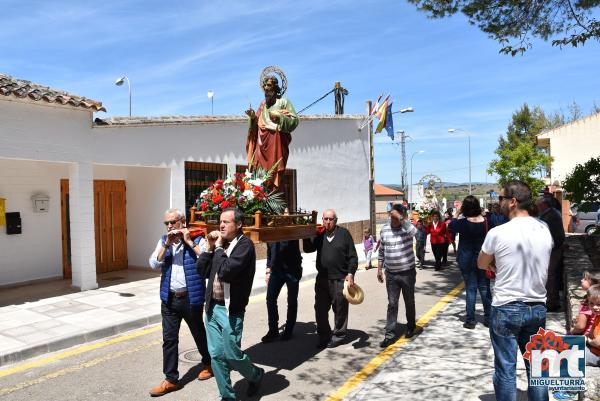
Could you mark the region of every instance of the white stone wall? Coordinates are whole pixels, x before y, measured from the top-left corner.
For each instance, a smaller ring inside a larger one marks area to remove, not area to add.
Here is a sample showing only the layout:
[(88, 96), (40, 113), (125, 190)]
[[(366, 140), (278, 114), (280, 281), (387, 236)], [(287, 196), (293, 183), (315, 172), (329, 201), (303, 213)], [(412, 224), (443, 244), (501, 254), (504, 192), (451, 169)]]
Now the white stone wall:
[[(304, 209), (321, 211), (332, 206), (337, 210), (340, 223), (369, 219), (368, 194), (368, 163), (366, 157), (366, 131), (357, 131), (358, 120), (345, 118), (337, 119), (303, 119), (292, 135), (288, 167), (297, 170), (298, 206)], [(191, 161), (233, 164), (246, 164), (245, 144), (246, 140), (246, 123), (242, 121), (228, 121), (215, 123), (199, 123), (172, 125), (161, 125), (97, 127), (93, 128), (93, 147), (95, 151), (95, 162), (109, 164), (172, 167), (172, 177), (171, 199), (173, 207), (184, 208), (184, 161)]]
[(600, 113), (596, 114), (568, 124), (540, 135), (540, 138), (550, 138), (550, 155), (554, 158), (551, 169), (551, 182), (558, 180), (562, 182), (572, 171), (576, 164), (583, 164), (593, 157), (600, 157)]
[[(86, 207), (93, 201), (92, 188), (93, 180), (91, 164), (93, 150), (91, 145), (92, 129), (92, 112), (72, 107), (1, 96), (0, 101), (0, 158), (15, 160), (31, 160), (34, 164), (41, 161), (60, 162), (68, 162), (67, 169), (59, 178), (70, 178), (70, 183), (73, 285), (83, 289), (97, 288), (95, 266), (94, 231), (93, 208)], [(38, 242), (19, 242), (12, 238), (0, 237), (0, 248), (4, 247), (9, 251), (0, 263), (0, 274), (5, 274), (0, 280), (0, 285), (58, 276), (62, 276), (62, 263), (60, 203), (53, 203), (51, 198), (51, 211), (58, 207), (58, 219), (47, 225), (36, 229), (37, 234), (44, 238), (52, 238), (50, 245), (41, 247), (48, 252), (48, 261), (31, 251)], [(60, 194), (60, 185), (58, 180), (45, 177), (46, 171), (40, 168), (29, 180), (21, 180), (21, 192), (35, 191), (42, 183)], [(26, 266), (19, 266), (20, 272), (13, 271), (12, 261), (21, 259), (21, 255), (29, 252)], [(59, 202), (60, 198), (58, 194), (54, 199)]]
[(0, 157), (9, 158), (64, 162), (65, 161), (91, 161), (92, 149), (90, 143), (92, 134), (91, 125), (91, 112), (70, 107), (51, 105), (39, 102), (16, 100), (10, 97), (1, 96), (0, 101)]
[[(0, 159), (0, 197), (6, 198), (6, 212), (20, 212), (22, 221), (22, 234), (7, 235), (5, 225), (0, 227), (0, 285), (16, 283), (38, 279), (57, 277), (62, 277), (61, 208), (60, 201), (60, 178), (69, 178), (68, 163), (33, 162), (18, 160)], [(31, 195), (38, 192), (43, 192), (49, 196), (49, 211), (42, 213), (34, 213)]]
[[(0, 286), (31, 280), (62, 276), (61, 220), (60, 215), (60, 178), (70, 178), (73, 285), (83, 289), (96, 288), (95, 250), (93, 214), (93, 179), (124, 179), (127, 186), (128, 257), (130, 266), (147, 266), (147, 258), (163, 228), (161, 222), (163, 211), (170, 207), (185, 208), (184, 163), (190, 161), (246, 164), (245, 146), (247, 129), (244, 119), (205, 123), (92, 127), (92, 113), (85, 110), (9, 97), (0, 97), (0, 197), (7, 198), (7, 211), (21, 211), (23, 220), (23, 235), (7, 236), (4, 227), (0, 227)], [(288, 167), (297, 170), (297, 206), (309, 210), (336, 209), (340, 223), (369, 219), (367, 142), (366, 131), (358, 132), (359, 120), (354, 118), (310, 117), (301, 119), (301, 124), (292, 135)], [(33, 214), (30, 197), (37, 190), (50, 194), (50, 212), (43, 214)]]

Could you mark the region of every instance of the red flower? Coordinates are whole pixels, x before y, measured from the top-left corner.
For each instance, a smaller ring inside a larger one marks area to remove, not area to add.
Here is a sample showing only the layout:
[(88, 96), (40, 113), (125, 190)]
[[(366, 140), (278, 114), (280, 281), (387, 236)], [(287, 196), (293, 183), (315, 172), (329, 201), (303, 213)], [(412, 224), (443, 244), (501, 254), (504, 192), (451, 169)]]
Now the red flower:
[(259, 186), (254, 186), (253, 190), (256, 194), (257, 193), (261, 192), (261, 187)]
[(214, 185), (215, 185), (215, 188), (220, 190), (221, 188), (222, 190), (223, 184), (223, 180), (217, 180)]
[(212, 201), (214, 204), (218, 204), (223, 201), (223, 196), (217, 193), (213, 195)]
[(222, 209), (224, 209), (230, 206), (229, 202), (225, 200), (220, 203), (221, 210)]
[(200, 206), (201, 206), (202, 211), (206, 211), (208, 208), (208, 203), (206, 202), (202, 202)]

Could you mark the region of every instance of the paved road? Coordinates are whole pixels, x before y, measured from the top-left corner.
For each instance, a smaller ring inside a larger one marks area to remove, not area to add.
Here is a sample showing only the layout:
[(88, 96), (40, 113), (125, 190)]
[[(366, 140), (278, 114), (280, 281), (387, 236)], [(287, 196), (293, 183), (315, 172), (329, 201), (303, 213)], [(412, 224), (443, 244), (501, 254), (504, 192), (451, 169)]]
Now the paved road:
[[(246, 315), (243, 345), (252, 360), (264, 367), (267, 372), (260, 400), (324, 400), (345, 384), (348, 380), (381, 352), (378, 344), (382, 337), (387, 302), (385, 288), (376, 281), (375, 270), (358, 272), (357, 281), (365, 290), (366, 298), (363, 304), (351, 307), (350, 314), (348, 343), (335, 349), (317, 350), (313, 308), (314, 294), (312, 280), (301, 284), (299, 316), (294, 339), (286, 343), (260, 344), (260, 337), (266, 333), (267, 321), (264, 295), (253, 296)], [(55, 360), (48, 354), (46, 364), (17, 373), (0, 377), (0, 400), (55, 400), (147, 400), (149, 388), (159, 383), (162, 378), (161, 333), (159, 326), (150, 326), (109, 340), (84, 345), (89, 348), (97, 348), (63, 359)], [(457, 267), (452, 267), (445, 271), (419, 270), (417, 277), (417, 315), (422, 316), (460, 281)], [(180, 372), (185, 388), (161, 398), (167, 400), (219, 400), (215, 380), (203, 382), (195, 380), (199, 368), (195, 363), (181, 361)], [(188, 330), (183, 328), (180, 346), (181, 358), (198, 359)], [(232, 377), (239, 395), (244, 394), (247, 383), (235, 373)], [(399, 312), (400, 322), (405, 322), (403, 309)], [(401, 323), (400, 332), (405, 328)], [(280, 313), (284, 315), (283, 305)]]

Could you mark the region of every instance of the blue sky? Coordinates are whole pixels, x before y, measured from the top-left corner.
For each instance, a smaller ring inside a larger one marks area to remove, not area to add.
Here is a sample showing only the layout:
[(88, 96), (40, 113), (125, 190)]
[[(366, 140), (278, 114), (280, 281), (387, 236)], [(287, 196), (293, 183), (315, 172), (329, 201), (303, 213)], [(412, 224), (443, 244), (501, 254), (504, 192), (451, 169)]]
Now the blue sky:
[[(391, 94), (395, 110), (412, 105), (415, 113), (395, 115), (395, 128), (405, 130), (412, 140), (407, 143), (408, 158), (416, 150), (427, 151), (414, 157), (413, 181), (430, 172), (438, 175), (445, 181), (463, 182), (468, 180), (467, 136), (447, 133), (453, 127), (471, 131), (473, 181), (494, 181), (484, 173), (496, 147), (498, 136), (504, 133), (514, 111), (526, 102), (550, 112), (566, 109), (575, 100), (587, 114), (595, 101), (600, 105), (598, 70), (600, 63), (600, 45), (593, 41), (578, 49), (551, 47), (549, 43), (538, 42), (523, 56), (512, 57), (498, 54), (499, 46), (461, 16), (433, 21), (404, 1), (376, 0), (367, 2), (354, 0), (257, 2), (253, 1), (206, 2), (194, 1), (57, 1), (2, 0), (4, 20), (0, 32), (0, 72), (102, 101), (109, 112), (98, 116), (128, 115), (127, 88), (114, 86), (116, 78), (127, 73), (132, 83), (133, 115), (202, 115), (211, 113), (207, 90), (215, 90), (214, 113), (220, 115), (242, 114), (250, 100), (256, 106), (262, 97), (257, 78), (264, 66), (275, 64), (284, 69), (289, 81), (288, 96), (298, 111), (331, 89), (337, 80), (350, 92), (345, 104), (345, 113), (364, 113), (366, 99), (375, 100), (383, 92)], [(400, 183), (400, 151), (384, 133), (375, 138), (376, 182)], [(331, 96), (311, 108), (306, 114), (333, 114), (333, 100)]]

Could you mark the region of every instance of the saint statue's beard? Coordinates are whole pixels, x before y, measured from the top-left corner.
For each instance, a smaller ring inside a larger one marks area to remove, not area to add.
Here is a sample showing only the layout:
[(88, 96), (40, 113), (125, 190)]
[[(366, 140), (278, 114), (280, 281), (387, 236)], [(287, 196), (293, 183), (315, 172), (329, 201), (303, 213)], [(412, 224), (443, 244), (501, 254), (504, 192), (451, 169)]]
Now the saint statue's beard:
[(266, 103), (274, 104), (277, 99), (277, 94), (276, 90), (268, 90), (270, 91), (265, 91), (265, 100), (268, 102)]

